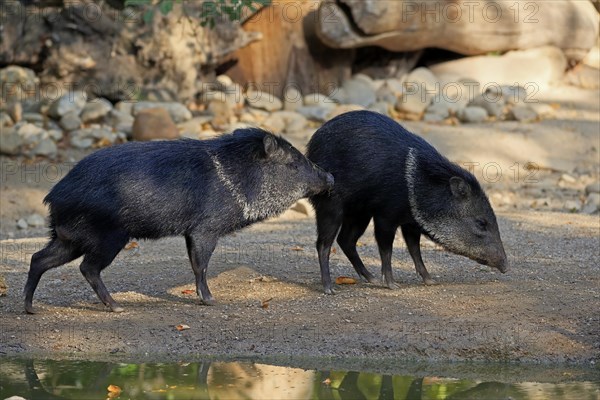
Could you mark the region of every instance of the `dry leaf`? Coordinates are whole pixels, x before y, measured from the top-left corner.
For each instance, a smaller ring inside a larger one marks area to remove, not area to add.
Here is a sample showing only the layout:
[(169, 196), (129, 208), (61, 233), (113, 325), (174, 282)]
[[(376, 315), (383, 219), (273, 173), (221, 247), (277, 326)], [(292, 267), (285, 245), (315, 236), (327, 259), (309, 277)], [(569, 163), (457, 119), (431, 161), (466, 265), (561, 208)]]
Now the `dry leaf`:
[(269, 302), (274, 298), (270, 298), (266, 300), (264, 300), (261, 302), (261, 306), (264, 310), (265, 309), (269, 307)]
[(113, 398), (119, 397), (121, 393), (121, 389), (119, 386), (110, 384), (107, 388), (108, 392), (108, 398), (112, 399)]
[(331, 379), (329, 378), (327, 378), (323, 381), (321, 382), (326, 385), (330, 385), (331, 383)]
[(176, 326), (176, 329), (179, 331), (181, 331), (186, 330), (191, 328), (187, 325), (183, 324), (180, 324)]
[(134, 241), (129, 243), (123, 248), (126, 250), (130, 250), (139, 248), (139, 244), (136, 242)]
[(290, 249), (293, 251), (304, 251), (304, 248), (300, 246), (295, 246)]
[(346, 284), (355, 284), (357, 283), (356, 279), (349, 277), (341, 276), (336, 278), (335, 283), (339, 285)]
[(191, 295), (195, 294), (195, 290), (189, 289), (185, 289), (180, 293), (187, 295)]
[(336, 247), (332, 247), (331, 250), (331, 254), (336, 254), (337, 252), (337, 251)]

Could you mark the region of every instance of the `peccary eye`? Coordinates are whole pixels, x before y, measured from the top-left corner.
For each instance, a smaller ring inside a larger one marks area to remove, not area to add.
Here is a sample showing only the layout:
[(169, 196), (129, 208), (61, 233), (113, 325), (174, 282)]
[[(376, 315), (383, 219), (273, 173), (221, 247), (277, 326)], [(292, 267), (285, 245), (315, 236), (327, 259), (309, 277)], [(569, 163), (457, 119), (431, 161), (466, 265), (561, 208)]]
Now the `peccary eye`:
[(475, 221), (479, 229), (483, 231), (487, 230), (488, 222), (484, 219), (477, 218)]

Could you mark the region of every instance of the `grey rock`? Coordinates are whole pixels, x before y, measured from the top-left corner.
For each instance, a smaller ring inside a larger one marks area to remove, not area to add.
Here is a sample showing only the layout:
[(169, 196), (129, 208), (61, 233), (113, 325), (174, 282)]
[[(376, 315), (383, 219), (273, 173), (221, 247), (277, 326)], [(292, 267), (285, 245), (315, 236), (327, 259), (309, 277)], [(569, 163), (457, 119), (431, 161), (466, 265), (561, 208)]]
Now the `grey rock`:
[(520, 122), (535, 122), (538, 117), (537, 113), (527, 106), (521, 105), (515, 105), (510, 111), (510, 116), (511, 118)]
[(283, 132), (285, 128), (285, 123), (284, 119), (280, 116), (274, 113), (265, 119), (261, 125), (265, 129), (272, 132), (277, 133)]
[(161, 108), (167, 111), (174, 123), (179, 123), (184, 122), (192, 118), (192, 114), (190, 110), (184, 105), (180, 103), (174, 102), (154, 102), (145, 101), (137, 103), (133, 106), (133, 115), (136, 116), (140, 111), (153, 108)]
[(412, 86), (409, 90), (405, 92), (396, 104), (396, 109), (401, 112), (405, 113), (414, 114), (422, 114), (427, 108), (431, 102), (432, 98), (425, 93), (419, 86)]
[(395, 105), (398, 99), (397, 96), (393, 90), (389, 87), (387, 83), (385, 83), (377, 90), (376, 95), (378, 103), (379, 102), (383, 102), (391, 104), (393, 106)]
[(555, 111), (553, 107), (548, 104), (544, 103), (527, 103), (527, 106), (537, 114), (538, 118), (544, 117), (548, 117), (554, 115)]
[(346, 94), (343, 103), (346, 104), (356, 104), (365, 107), (369, 107), (377, 101), (377, 98), (373, 83), (368, 80), (361, 77), (355, 77), (357, 76), (343, 82), (342, 88)]
[[(2, 96), (2, 101), (9, 103), (13, 101), (21, 101), (31, 97), (35, 97), (39, 86), (39, 80), (36, 76), (34, 71), (30, 69), (21, 67), (14, 65), (12, 65), (5, 68), (0, 69), (0, 82), (2, 82), (3, 93)], [(4, 91), (5, 85), (9, 85), (12, 86), (11, 90)]]
[(250, 107), (265, 110), (271, 112), (276, 111), (282, 109), (283, 105), (282, 101), (277, 97), (272, 94), (265, 92), (253, 90), (252, 89), (247, 91), (246, 96), (245, 94), (246, 101)]
[(27, 112), (23, 113), (23, 120), (28, 122), (35, 123), (44, 123), (45, 121), (45, 117), (41, 113), (31, 112)]
[(94, 140), (91, 138), (83, 138), (75, 136), (76, 137), (71, 137), (70, 142), (71, 146), (72, 146), (79, 149), (87, 149), (91, 147), (94, 143)]
[(287, 111), (296, 111), (300, 107), (304, 105), (303, 100), (302, 93), (295, 87), (291, 86), (285, 89), (284, 96), (283, 100), (284, 104), (283, 108)]
[(279, 130), (275, 130), (275, 132), (282, 131), (286, 133), (293, 133), (304, 130), (308, 123), (307, 118), (303, 115), (297, 112), (289, 111), (277, 111), (272, 114), (264, 123), (264, 125), (267, 125), (267, 121), (271, 118), (280, 118), (283, 122), (283, 127)]
[(61, 130), (55, 129), (51, 129), (47, 131), (47, 133), (50, 138), (56, 142), (60, 141), (63, 137), (63, 133)]
[(17, 228), (20, 229), (26, 229), (28, 228), (28, 224), (26, 220), (23, 218), (22, 218), (17, 221)]
[(394, 94), (396, 99), (403, 95), (404, 91), (403, 81), (399, 79), (391, 78), (385, 80), (385, 86)]
[(45, 137), (40, 140), (37, 144), (31, 151), (32, 154), (37, 155), (50, 157), (54, 157), (57, 152), (57, 147), (55, 142), (49, 137)]
[(47, 223), (46, 222), (44, 217), (38, 214), (32, 214), (26, 218), (26, 222), (28, 226), (33, 227), (39, 227), (43, 226)]
[(61, 117), (59, 123), (60, 127), (67, 131), (70, 131), (81, 128), (82, 121), (76, 112), (72, 111), (72, 112), (67, 113)]
[(23, 144), (28, 145), (35, 145), (46, 135), (46, 131), (42, 128), (36, 125), (29, 123), (25, 123), (18, 127), (18, 132), (21, 137), (23, 141)]
[(584, 205), (581, 211), (584, 213), (589, 214), (593, 214), (600, 210), (600, 193), (590, 193), (587, 197)]
[(597, 181), (587, 185), (585, 188), (585, 193), (588, 195), (592, 193), (600, 193), (600, 181)]
[(316, 106), (302, 106), (297, 109), (297, 112), (301, 114), (308, 119), (320, 122), (325, 122), (329, 113), (332, 110), (328, 107)]
[(564, 210), (570, 212), (579, 212), (581, 209), (581, 203), (578, 201), (572, 200), (568, 200), (564, 202), (563, 208)]
[(348, 95), (347, 94), (346, 90), (342, 87), (336, 87), (332, 93), (330, 93), (329, 97), (337, 103), (340, 104), (346, 104)]
[(319, 106), (329, 108), (333, 108), (337, 105), (335, 101), (330, 97), (320, 93), (312, 93), (304, 96), (303, 101), (304, 105), (309, 106)]
[(507, 104), (519, 104), (524, 103), (527, 99), (527, 91), (524, 87), (520, 86), (514, 86), (504, 85), (500, 87), (500, 91), (504, 99)]
[(23, 143), (22, 137), (18, 133), (17, 129), (13, 127), (6, 127), (0, 130), (0, 153), (8, 155), (15, 155), (19, 154), (19, 150)]
[(469, 106), (457, 112), (458, 118), (463, 122), (472, 123), (476, 123), (483, 122), (487, 119), (488, 113), (484, 108), (473, 106)]
[(102, 98), (97, 98), (86, 103), (80, 115), (81, 120), (85, 123), (86, 122), (97, 120), (105, 116), (111, 111), (113, 107), (111, 103), (107, 100)]
[(129, 101), (119, 101), (121, 102), (117, 102), (114, 106), (113, 109), (121, 113), (128, 115), (133, 116), (133, 109), (136, 103), (137, 102)]
[(327, 116), (327, 120), (334, 118), (339, 115), (349, 112), (354, 111), (363, 110), (366, 108), (364, 107), (359, 105), (353, 104), (342, 104), (333, 109), (331, 109)]
[(11, 126), (15, 123), (14, 122), (8, 113), (2, 112), (0, 112), (0, 127), (6, 127)]
[(128, 114), (115, 109), (111, 110), (106, 118), (106, 120), (115, 130), (119, 131), (124, 132), (129, 135), (132, 133), (132, 129), (134, 121), (134, 117), (129, 114)]
[(578, 180), (574, 177), (566, 173), (561, 175), (560, 180), (566, 183), (571, 184), (575, 184), (577, 181)]
[(229, 126), (232, 121), (232, 118), (234, 114), (232, 108), (225, 98), (224, 94), (222, 100), (215, 98), (211, 100), (208, 104), (208, 111), (213, 115), (212, 124), (214, 128), (219, 129), (226, 130)]
[(423, 121), (431, 123), (437, 123), (442, 122), (448, 117), (441, 114), (435, 113), (426, 112), (423, 117)]
[(504, 113), (505, 103), (502, 93), (494, 93), (491, 91), (486, 91), (486, 93), (478, 96), (474, 99), (467, 105), (471, 106), (480, 107), (486, 110), (489, 116), (498, 118), (502, 117)]
[(394, 103), (390, 104), (390, 103), (383, 101), (379, 101), (369, 107), (369, 110), (372, 111), (388, 116), (389, 116), (389, 107), (394, 105)]
[(188, 138), (199, 139), (201, 134), (203, 130), (204, 130), (202, 126), (212, 121), (213, 117), (208, 115), (193, 118), (190, 120), (176, 125), (179, 131), (180, 131), (180, 135)]
[(7, 109), (8, 112), (14, 122), (18, 122), (21, 121), (23, 113), (23, 108), (21, 103), (19, 102), (13, 102)]
[(67, 93), (59, 98), (53, 102), (48, 110), (48, 115), (55, 119), (60, 119), (64, 115), (70, 112), (74, 112), (79, 115), (86, 103), (87, 99), (87, 94), (82, 91), (73, 91)]

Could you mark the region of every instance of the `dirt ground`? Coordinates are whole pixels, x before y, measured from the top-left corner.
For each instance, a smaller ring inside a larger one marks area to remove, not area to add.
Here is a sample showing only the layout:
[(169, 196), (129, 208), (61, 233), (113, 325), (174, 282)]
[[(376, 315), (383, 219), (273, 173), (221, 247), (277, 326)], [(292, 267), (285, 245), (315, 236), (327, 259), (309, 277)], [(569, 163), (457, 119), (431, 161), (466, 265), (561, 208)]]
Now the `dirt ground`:
[[(541, 99), (561, 105), (553, 119), (531, 124), (501, 122), (453, 127), (408, 122), (407, 127), (423, 135), (454, 161), (496, 162), (504, 173), (503, 180), (483, 179), (499, 217), (500, 229), (511, 264), (508, 274), (500, 274), (464, 258), (447, 253), (427, 241), (423, 247), (425, 264), (439, 285), (424, 287), (417, 275), (400, 236), (396, 239), (393, 266), (400, 288), (394, 291), (375, 284), (342, 285), (334, 297), (322, 294), (316, 253), (314, 219), (292, 210), (277, 219), (258, 224), (221, 240), (209, 266), (209, 284), (218, 304), (211, 307), (200, 305), (193, 290), (193, 276), (181, 237), (138, 243), (138, 247), (123, 251), (103, 275), (109, 290), (127, 311), (117, 314), (106, 311), (73, 262), (45, 274), (33, 300), (40, 314), (24, 315), (22, 293), (31, 254), (45, 245), (45, 228), (16, 229), (16, 220), (35, 212), (46, 215), (41, 200), (60, 174), (84, 154), (67, 153), (60, 164), (2, 158), (2, 194), (0, 212), (1, 272), (8, 286), (7, 295), (0, 298), (0, 355), (41, 355), (82, 358), (133, 357), (162, 360), (202, 356), (307, 356), (343, 358), (453, 361), (464, 360), (488, 360), (597, 365), (600, 359), (600, 216), (551, 211), (560, 207), (536, 207), (540, 198), (550, 204), (579, 196), (585, 184), (598, 179), (599, 122), (600, 102), (598, 93), (571, 89), (553, 89)], [(369, 270), (379, 270), (378, 254), (371, 227), (359, 242), (359, 250)], [(332, 277), (356, 275), (339, 249), (332, 256)], [(514, 177), (510, 166), (529, 162), (539, 165), (535, 181)], [(558, 184), (564, 172), (577, 178), (566, 186)], [(306, 138), (292, 138), (300, 146)], [(178, 330), (176, 325), (186, 325), (190, 329)]]

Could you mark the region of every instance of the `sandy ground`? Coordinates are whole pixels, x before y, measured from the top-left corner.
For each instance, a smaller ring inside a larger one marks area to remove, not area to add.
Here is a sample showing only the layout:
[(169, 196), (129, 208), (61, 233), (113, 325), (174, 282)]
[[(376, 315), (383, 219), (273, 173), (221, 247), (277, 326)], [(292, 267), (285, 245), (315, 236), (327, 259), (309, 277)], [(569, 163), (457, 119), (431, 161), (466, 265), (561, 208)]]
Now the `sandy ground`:
[[(557, 88), (544, 99), (561, 103), (555, 118), (535, 124), (502, 122), (454, 127), (407, 123), (409, 128), (422, 134), (453, 160), (500, 164), (504, 177), (498, 182), (482, 179), (497, 209), (501, 231), (511, 263), (510, 271), (503, 275), (425, 242), (423, 249), (425, 263), (439, 285), (428, 287), (421, 284), (400, 237), (395, 242), (394, 273), (401, 286), (397, 291), (371, 284), (343, 285), (334, 297), (322, 294), (316, 253), (314, 249), (315, 231), (313, 217), (290, 211), (277, 219), (265, 222), (221, 240), (209, 267), (209, 284), (218, 304), (212, 307), (200, 305), (193, 291), (193, 276), (181, 237), (140, 243), (137, 249), (123, 251), (103, 275), (107, 286), (126, 311), (120, 315), (106, 311), (80, 273), (75, 262), (49, 272), (43, 277), (33, 304), (42, 312), (36, 315), (24, 315), (21, 295), (31, 255), (46, 243), (44, 227), (18, 230), (14, 221), (35, 212), (46, 214), (41, 200), (60, 174), (67, 172), (71, 161), (84, 155), (68, 153), (60, 163), (34, 162), (2, 158), (2, 194), (0, 212), (0, 271), (8, 285), (7, 297), (0, 297), (0, 354), (83, 358), (134, 357), (165, 360), (199, 356), (309, 356), (364, 359), (431, 360), (495, 360), (594, 365), (600, 361), (600, 216), (533, 210), (540, 193), (552, 200), (578, 196), (585, 184), (598, 178), (599, 120), (599, 93)], [(360, 241), (359, 250), (368, 268), (375, 273), (380, 266), (371, 227)], [(540, 166), (535, 182), (513, 177), (510, 166), (530, 161)], [(355, 276), (352, 268), (339, 249), (332, 256), (332, 276)], [(573, 187), (559, 187), (556, 182), (565, 171), (579, 178)], [(190, 329), (177, 331), (178, 324), (186, 324)], [(304, 138), (292, 138), (301, 146)]]

